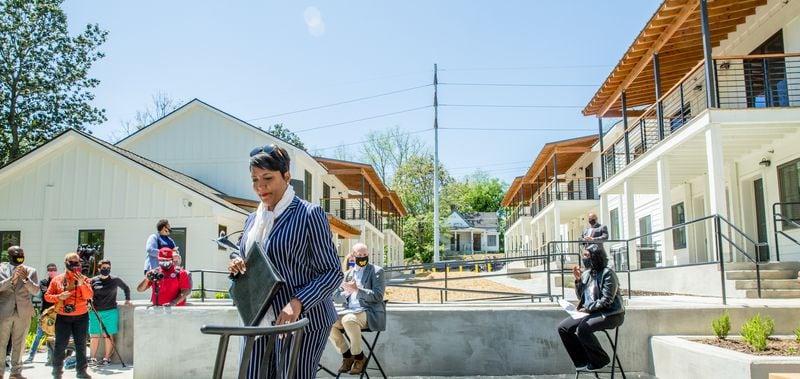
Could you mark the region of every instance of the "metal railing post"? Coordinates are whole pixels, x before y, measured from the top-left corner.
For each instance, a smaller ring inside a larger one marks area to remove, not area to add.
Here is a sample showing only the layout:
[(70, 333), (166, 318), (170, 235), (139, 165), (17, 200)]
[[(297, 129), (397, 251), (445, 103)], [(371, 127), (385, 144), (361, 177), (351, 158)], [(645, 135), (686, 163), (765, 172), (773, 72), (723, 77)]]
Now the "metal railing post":
[(445, 295), (445, 301), (448, 301), (448, 295), (449, 291), (447, 291), (448, 287), (448, 277), (450, 265), (446, 263), (445, 268), (445, 273), (444, 280), (445, 292), (444, 297)]
[(550, 243), (548, 243), (546, 247), (546, 253), (547, 257), (545, 267), (546, 270), (547, 286), (548, 295), (552, 296), (551, 279), (551, 268), (550, 264), (551, 256), (550, 247)]
[(778, 239), (778, 231), (777, 227), (778, 227), (777, 207), (780, 203), (774, 203), (773, 206), (773, 227), (775, 247), (776, 257), (776, 261), (780, 263), (779, 247), (780, 245)]
[(201, 273), (201, 302), (204, 302), (205, 298), (205, 294), (204, 277), (205, 271), (203, 271), (199, 272)]
[(627, 281), (628, 283), (628, 294), (629, 300), (632, 299), (631, 275), (631, 266), (630, 253), (629, 244), (630, 240), (626, 240), (626, 244), (625, 249), (627, 265), (628, 275)]
[(562, 300), (565, 296), (565, 292), (564, 287), (565, 287), (564, 276), (564, 255), (562, 251), (560, 254), (560, 267), (561, 287), (561, 294)]
[(721, 276), (721, 285), (723, 305), (727, 305), (726, 290), (726, 285), (724, 263), (724, 255), (722, 249), (722, 232), (720, 223), (720, 219), (719, 215), (715, 215), (714, 217), (715, 241), (718, 254)]

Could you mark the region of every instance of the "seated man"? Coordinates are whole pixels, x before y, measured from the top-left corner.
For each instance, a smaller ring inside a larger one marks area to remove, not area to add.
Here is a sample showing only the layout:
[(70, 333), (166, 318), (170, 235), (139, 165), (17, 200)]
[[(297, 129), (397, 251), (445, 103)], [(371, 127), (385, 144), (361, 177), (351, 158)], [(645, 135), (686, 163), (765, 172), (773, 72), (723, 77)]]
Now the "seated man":
[[(348, 372), (353, 375), (362, 373), (366, 362), (366, 358), (362, 350), (361, 330), (367, 328), (373, 331), (385, 331), (385, 305), (383, 298), (385, 285), (382, 267), (368, 263), (369, 257), (369, 252), (366, 245), (362, 243), (357, 243), (348, 257), (352, 256), (356, 264), (347, 271), (340, 295), (344, 298), (344, 310), (339, 312), (339, 318), (333, 326), (329, 339), (343, 356), (342, 366), (338, 369), (339, 373)], [(342, 333), (343, 328), (350, 342), (349, 346)]]
[(143, 292), (149, 287), (153, 288), (151, 299), (153, 305), (181, 306), (185, 305), (185, 299), (191, 294), (191, 287), (187, 271), (175, 266), (173, 259), (173, 249), (166, 247), (162, 247), (158, 252), (158, 261), (159, 267), (147, 272), (144, 278), (137, 287), (137, 292)]

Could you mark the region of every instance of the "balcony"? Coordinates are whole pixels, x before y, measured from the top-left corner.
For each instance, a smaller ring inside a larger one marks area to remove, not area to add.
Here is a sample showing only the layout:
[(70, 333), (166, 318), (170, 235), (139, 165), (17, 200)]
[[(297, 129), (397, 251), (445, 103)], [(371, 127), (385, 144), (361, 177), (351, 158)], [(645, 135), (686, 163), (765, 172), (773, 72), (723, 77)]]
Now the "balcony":
[[(780, 107), (800, 107), (800, 53), (719, 57), (714, 59), (714, 93), (719, 109), (758, 109)], [(680, 129), (708, 108), (706, 81), (704, 66), (704, 61), (700, 61), (672, 88), (659, 98), (657, 102), (644, 109), (639, 117), (628, 125), (618, 138), (602, 150), (602, 163), (605, 170), (605, 179), (610, 178), (673, 134), (680, 132)]]
[(398, 213), (380, 209), (380, 204), (375, 204), (365, 199), (355, 198), (320, 198), (320, 204), (325, 212), (345, 221), (366, 221), (379, 230), (383, 232), (384, 228), (392, 230), (398, 235), (402, 235), (402, 219)]
[(507, 229), (513, 225), (523, 217), (530, 216), (530, 208), (526, 205), (518, 205), (513, 209), (509, 212), (507, 220), (506, 229)]
[(546, 186), (541, 191), (534, 195), (530, 208), (530, 215), (535, 216), (555, 200), (599, 200), (600, 198), (597, 189), (600, 183), (600, 177), (574, 177), (570, 179), (559, 179), (557, 188), (552, 182)]

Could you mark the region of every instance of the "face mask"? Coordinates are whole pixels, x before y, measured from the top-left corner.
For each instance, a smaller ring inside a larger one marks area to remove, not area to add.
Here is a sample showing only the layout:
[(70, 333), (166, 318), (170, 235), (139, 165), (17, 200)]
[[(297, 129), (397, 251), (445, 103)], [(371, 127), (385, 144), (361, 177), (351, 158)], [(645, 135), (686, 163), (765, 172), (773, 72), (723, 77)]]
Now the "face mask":
[(367, 257), (357, 257), (355, 261), (356, 264), (360, 267), (364, 267), (367, 265), (369, 258)]
[(107, 269), (102, 269), (100, 270), (100, 274), (103, 276), (109, 276), (111, 272), (111, 269), (109, 268)]
[(171, 261), (162, 261), (158, 263), (162, 269), (167, 270), (171, 269), (173, 265), (173, 262)]
[(593, 226), (598, 222), (594, 219), (589, 219), (589, 224)]
[(58, 272), (56, 271), (48, 271), (47, 273), (49, 278), (51, 279), (57, 276), (58, 274)]
[(9, 261), (12, 266), (17, 266), (23, 263), (24, 261), (24, 255), (19, 255), (15, 256), (10, 256), (9, 259), (10, 257)]
[(72, 264), (68, 262), (67, 265), (67, 270), (77, 273), (80, 273), (81, 271), (81, 267), (80, 263), (78, 263)]
[(582, 262), (583, 266), (587, 269), (591, 269), (592, 267), (592, 265), (591, 258), (582, 258)]
[(355, 265), (355, 261), (348, 261), (348, 266), (349, 268), (353, 268)]

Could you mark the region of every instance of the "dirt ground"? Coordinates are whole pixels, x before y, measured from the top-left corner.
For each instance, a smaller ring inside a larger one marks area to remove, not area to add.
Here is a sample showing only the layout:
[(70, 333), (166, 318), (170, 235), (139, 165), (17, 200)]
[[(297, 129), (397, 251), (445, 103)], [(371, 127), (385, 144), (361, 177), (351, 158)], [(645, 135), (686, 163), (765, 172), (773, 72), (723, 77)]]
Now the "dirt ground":
[(769, 338), (767, 342), (767, 346), (764, 351), (754, 351), (748, 344), (743, 341), (735, 339), (730, 339), (721, 340), (714, 338), (710, 338), (696, 341), (706, 344), (753, 355), (780, 356), (800, 356), (800, 343), (793, 339), (783, 339)]
[[(454, 278), (462, 277), (476, 276), (477, 274), (473, 272), (450, 272), (448, 275), (448, 288), (479, 290), (508, 292), (515, 293), (526, 293), (523, 290), (503, 285), (487, 279), (478, 278), (457, 280), (450, 280)], [(400, 302), (417, 303), (417, 289), (408, 288), (390, 287), (386, 288), (384, 297), (391, 302)], [(416, 285), (428, 287), (444, 287), (444, 277), (445, 273), (441, 272), (432, 273), (428, 272), (418, 275), (404, 284), (413, 286), (415, 281), (431, 279), (440, 279), (435, 281), (419, 283)], [(450, 291), (447, 296), (449, 301), (492, 298), (499, 295), (485, 294), (479, 294)], [(436, 290), (420, 289), (420, 302), (440, 302), (440, 291)]]

